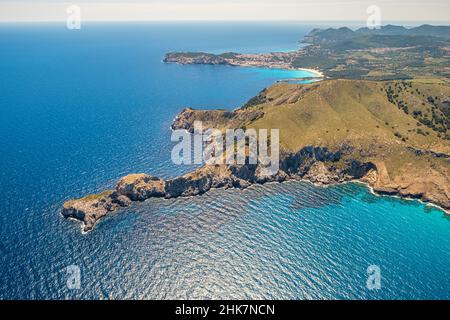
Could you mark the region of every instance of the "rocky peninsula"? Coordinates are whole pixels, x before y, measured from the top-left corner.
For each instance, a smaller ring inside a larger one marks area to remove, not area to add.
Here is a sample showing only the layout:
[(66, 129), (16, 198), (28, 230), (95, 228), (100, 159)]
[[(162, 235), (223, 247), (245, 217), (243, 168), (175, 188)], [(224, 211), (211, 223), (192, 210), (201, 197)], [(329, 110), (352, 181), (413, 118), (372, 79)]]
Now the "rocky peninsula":
[(155, 197), (174, 198), (200, 195), (214, 188), (246, 188), (253, 184), (260, 184), (270, 182), (280, 182), (290, 179), (306, 179), (315, 183), (322, 184), (336, 183), (369, 177), (376, 166), (370, 163), (361, 163), (357, 161), (347, 161), (346, 167), (338, 169), (325, 163), (332, 163), (340, 160), (342, 151), (332, 152), (324, 148), (306, 147), (295, 154), (284, 155), (279, 172), (272, 176), (262, 175), (260, 165), (213, 165), (205, 166), (195, 171), (170, 180), (162, 180), (144, 173), (127, 175), (119, 180), (114, 190), (108, 190), (97, 195), (89, 195), (85, 197), (68, 201), (63, 206), (62, 213), (64, 217), (76, 219), (83, 222), (83, 232), (90, 231), (98, 220), (121, 207), (128, 207), (135, 201), (142, 201)]
[(377, 193), (416, 199), (450, 210), (450, 137), (446, 133), (448, 123), (448, 104), (450, 100), (450, 86), (444, 81), (422, 79), (408, 82), (400, 81), (328, 80), (306, 85), (279, 83), (264, 90), (242, 107), (233, 111), (184, 109), (172, 123), (172, 129), (184, 129), (192, 133), (194, 121), (202, 121), (204, 127), (222, 130), (229, 128), (279, 128), (281, 149), (279, 171), (271, 176), (263, 175), (261, 165), (207, 165), (193, 172), (168, 180), (164, 180), (145, 174), (131, 174), (119, 179), (115, 189), (65, 202), (62, 211), (63, 216), (83, 221), (83, 231), (90, 231), (99, 219), (120, 208), (129, 206), (135, 201), (143, 201), (153, 197), (174, 198), (200, 195), (214, 188), (246, 188), (251, 185), (289, 180), (307, 180), (320, 185), (326, 185), (358, 180), (367, 184)]

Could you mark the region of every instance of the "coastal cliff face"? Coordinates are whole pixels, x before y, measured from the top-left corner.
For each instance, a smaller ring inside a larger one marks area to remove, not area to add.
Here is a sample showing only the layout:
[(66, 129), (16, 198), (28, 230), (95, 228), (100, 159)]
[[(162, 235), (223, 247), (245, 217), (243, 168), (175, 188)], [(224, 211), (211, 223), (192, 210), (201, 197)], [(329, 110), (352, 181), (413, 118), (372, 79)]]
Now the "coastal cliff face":
[[(228, 128), (280, 129), (280, 170), (272, 176), (263, 175), (261, 165), (209, 165), (187, 174), (168, 180), (162, 180), (146, 174), (131, 174), (119, 180), (114, 190), (65, 202), (62, 211), (63, 216), (83, 221), (83, 231), (90, 231), (99, 219), (120, 208), (131, 205), (133, 201), (142, 201), (154, 197), (168, 198), (194, 196), (205, 193), (213, 188), (246, 188), (254, 183), (279, 182), (291, 179), (311, 181), (316, 184), (325, 185), (357, 180), (367, 183), (376, 193), (417, 199), (437, 205), (446, 210), (450, 210), (450, 142), (443, 128), (448, 125), (445, 102), (450, 100), (450, 87), (444, 82), (427, 82), (422, 80), (414, 83), (392, 82), (378, 82), (355, 80), (332, 80), (308, 85), (278, 84), (264, 90), (243, 107), (233, 111), (184, 109), (172, 123), (172, 129), (185, 129), (192, 133), (194, 120), (202, 121), (203, 129), (214, 128), (221, 130)], [(433, 110), (433, 115), (439, 115), (441, 120), (432, 125), (422, 119), (429, 117), (426, 110)], [(393, 102), (390, 95), (393, 87), (402, 88), (396, 96), (402, 103)]]
[(121, 207), (130, 206), (131, 200), (125, 196), (119, 194), (115, 191), (106, 191), (99, 194), (91, 195), (78, 199), (71, 200), (64, 203), (62, 211), (62, 215), (67, 218), (72, 218), (83, 222), (83, 231), (88, 231), (92, 229), (97, 221), (109, 213), (114, 211)]
[(389, 195), (397, 195), (429, 202), (436, 204), (450, 211), (450, 196), (448, 180), (438, 173), (430, 171), (430, 174), (424, 177), (417, 175), (408, 178), (404, 177), (392, 179), (387, 175), (384, 162), (377, 163), (365, 162), (348, 158), (351, 154), (347, 147), (337, 151), (333, 152), (325, 148), (308, 146), (294, 154), (286, 154), (282, 156), (280, 169), (277, 174), (271, 176), (261, 175), (259, 165), (216, 165), (206, 166), (195, 171), (176, 178), (164, 181), (146, 174), (131, 174), (120, 179), (115, 189), (101, 194), (68, 201), (64, 204), (62, 212), (63, 216), (73, 218), (83, 222), (83, 231), (86, 232), (92, 229), (98, 220), (122, 207), (128, 207), (134, 201), (143, 201), (155, 197), (169, 198), (195, 196), (202, 194), (213, 188), (237, 188), (244, 189), (253, 184), (261, 184), (269, 182), (282, 182), (288, 180), (306, 180), (318, 185), (327, 185), (357, 180), (368, 183), (377, 193)]
[(98, 195), (91, 195), (83, 198), (71, 200), (64, 204), (62, 211), (64, 217), (76, 219), (83, 222), (83, 232), (90, 231), (98, 220), (122, 207), (127, 207), (134, 201), (142, 201), (155, 197), (169, 198), (195, 196), (206, 192), (213, 188), (237, 188), (244, 189), (253, 184), (261, 184), (269, 182), (280, 182), (290, 179), (306, 179), (318, 184), (329, 184), (347, 181), (360, 178), (368, 172), (374, 166), (370, 163), (354, 165), (351, 161), (343, 168), (339, 169), (322, 161), (340, 161), (340, 152), (335, 153), (321, 148), (307, 147), (296, 154), (283, 156), (281, 167), (277, 174), (271, 176), (263, 175), (259, 165), (213, 165), (205, 166), (195, 171), (176, 178), (164, 181), (146, 174), (130, 174), (120, 179), (116, 186), (115, 190), (106, 191)]

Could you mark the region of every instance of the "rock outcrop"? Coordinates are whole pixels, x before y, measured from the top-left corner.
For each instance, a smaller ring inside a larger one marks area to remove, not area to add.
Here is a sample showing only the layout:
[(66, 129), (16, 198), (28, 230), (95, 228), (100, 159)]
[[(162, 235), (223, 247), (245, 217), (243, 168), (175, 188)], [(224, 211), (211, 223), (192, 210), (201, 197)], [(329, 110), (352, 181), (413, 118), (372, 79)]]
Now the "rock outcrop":
[(120, 179), (116, 187), (116, 192), (122, 196), (129, 198), (132, 201), (142, 201), (152, 197), (159, 197), (164, 196), (165, 192), (165, 183), (164, 181), (146, 174), (130, 174)]
[(449, 176), (446, 177), (432, 168), (429, 168), (425, 174), (422, 172), (415, 172), (413, 167), (405, 168), (393, 177), (389, 177), (384, 162), (381, 161), (376, 163), (377, 170), (371, 173), (366, 180), (376, 193), (382, 194), (399, 196), (405, 198), (417, 199), (425, 202), (429, 202), (437, 205), (447, 210), (450, 210), (450, 191)]
[(64, 203), (62, 211), (62, 215), (67, 218), (73, 218), (83, 222), (83, 231), (88, 231), (92, 229), (97, 221), (109, 213), (114, 211), (121, 207), (125, 207), (131, 205), (131, 200), (127, 197), (120, 194), (115, 191), (109, 190), (99, 194), (91, 195), (78, 199), (71, 200)]

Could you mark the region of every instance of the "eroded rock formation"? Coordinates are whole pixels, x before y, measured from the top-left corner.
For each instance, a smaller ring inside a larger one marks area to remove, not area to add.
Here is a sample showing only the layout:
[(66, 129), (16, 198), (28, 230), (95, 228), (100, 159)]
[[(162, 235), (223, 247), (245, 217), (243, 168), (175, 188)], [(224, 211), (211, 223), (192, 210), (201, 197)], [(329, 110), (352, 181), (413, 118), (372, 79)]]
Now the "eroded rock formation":
[(211, 165), (205, 166), (193, 172), (165, 181), (146, 174), (131, 174), (124, 177), (119, 180), (114, 190), (109, 190), (97, 195), (90, 195), (83, 198), (68, 201), (64, 204), (62, 212), (63, 216), (73, 218), (83, 222), (83, 230), (88, 231), (92, 229), (97, 221), (111, 212), (115, 211), (121, 207), (127, 207), (134, 201), (142, 201), (155, 197), (169, 198), (195, 196), (206, 192), (213, 188), (239, 188), (243, 189), (255, 183), (260, 184), (270, 182), (280, 182), (290, 179), (305, 179), (318, 184), (330, 184), (363, 178), (369, 172), (376, 170), (375, 164), (367, 163), (360, 163), (356, 161), (345, 161), (346, 165), (338, 169), (333, 163), (340, 161), (344, 151), (332, 152), (325, 148), (306, 147), (295, 154), (287, 154), (283, 155), (278, 173), (268, 176), (263, 174), (260, 165)]

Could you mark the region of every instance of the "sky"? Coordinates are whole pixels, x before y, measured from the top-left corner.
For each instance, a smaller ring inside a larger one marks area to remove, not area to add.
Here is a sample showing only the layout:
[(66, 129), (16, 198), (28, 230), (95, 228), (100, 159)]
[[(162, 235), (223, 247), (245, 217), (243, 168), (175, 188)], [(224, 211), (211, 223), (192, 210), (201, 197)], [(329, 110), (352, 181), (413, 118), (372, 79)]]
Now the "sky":
[(385, 21), (440, 22), (450, 22), (450, 0), (282, 0), (129, 0), (75, 0), (71, 1), (59, 0), (0, 0), (0, 22), (63, 21), (70, 15), (66, 9), (72, 5), (77, 5), (81, 10), (81, 20), (87, 21), (232, 21), (366, 21), (370, 14), (367, 10), (369, 6), (375, 5), (380, 8), (381, 22)]

